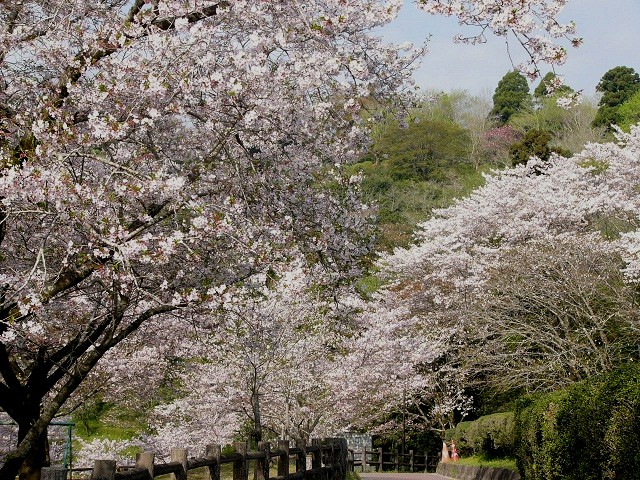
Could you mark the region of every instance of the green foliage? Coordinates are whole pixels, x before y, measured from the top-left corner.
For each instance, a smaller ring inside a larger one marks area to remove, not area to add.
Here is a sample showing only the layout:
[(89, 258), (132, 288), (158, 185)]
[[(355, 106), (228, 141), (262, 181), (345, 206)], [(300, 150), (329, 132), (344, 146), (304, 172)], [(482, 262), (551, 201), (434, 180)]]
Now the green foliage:
[(368, 298), (380, 288), (383, 284), (382, 280), (378, 276), (369, 274), (362, 277), (358, 282), (356, 286), (357, 290), (363, 297)]
[(377, 127), (373, 145), (363, 161), (351, 167), (350, 174), (361, 174), (363, 178), (360, 188), (366, 202), (375, 203), (378, 208), (378, 224), (380, 228), (378, 246), (384, 250), (410, 243), (416, 223), (426, 219), (434, 208), (447, 206), (453, 198), (467, 193), (482, 183), (482, 176), (469, 161), (471, 143), (466, 130), (445, 117), (451, 114), (451, 98), (445, 96), (444, 104), (440, 107), (440, 101), (417, 109), (412, 114), (412, 119), (404, 129), (395, 120), (387, 120)]
[(394, 180), (439, 180), (443, 179), (442, 167), (455, 163), (466, 162), (469, 158), (469, 139), (464, 129), (451, 121), (418, 117), (407, 124), (406, 128), (396, 124), (387, 129), (374, 146), (371, 153), (374, 158), (384, 157), (388, 175)]
[(513, 457), (515, 439), (514, 434), (514, 412), (504, 412), (481, 417), (474, 421), (460, 422), (455, 429), (447, 430), (445, 437), (448, 441), (454, 441), (462, 457), (477, 455), (481, 455), (485, 458)]
[(617, 125), (621, 127), (624, 131), (629, 132), (631, 126), (640, 122), (640, 89), (637, 92), (621, 105), (618, 110), (618, 121)]
[[(549, 95), (550, 93), (548, 86), (554, 81), (557, 76), (554, 72), (548, 72), (541, 80), (537, 87), (535, 89), (533, 94), (536, 99), (540, 100)], [(563, 85), (552, 92), (556, 96), (575, 92), (572, 88), (567, 85)]]
[(534, 400), (528, 398), (519, 403), (515, 416), (516, 458), (519, 471), (528, 480), (541, 479), (548, 475), (550, 480), (557, 478), (555, 473), (556, 460), (563, 454), (553, 440), (558, 436), (555, 420), (558, 409), (558, 403), (564, 396), (564, 392), (555, 392)]
[(540, 396), (523, 399), (516, 410), (515, 421), (516, 454), (520, 473), (528, 480), (592, 480), (609, 479), (628, 480), (637, 479), (637, 473), (640, 469), (640, 365), (629, 365), (609, 374), (578, 383), (564, 390)]
[(614, 107), (623, 103), (640, 89), (640, 76), (633, 68), (622, 66), (618, 66), (605, 73), (595, 89), (604, 93), (598, 105), (604, 105)]
[(513, 115), (509, 121), (509, 125), (520, 131), (525, 132), (532, 130), (543, 130), (549, 132), (553, 138), (561, 135), (566, 122), (567, 111), (556, 105), (556, 97), (550, 97), (540, 100), (539, 108), (533, 109), (523, 110)]
[(417, 180), (396, 180), (389, 171), (391, 167), (384, 161), (377, 164), (363, 162), (352, 166), (354, 172), (362, 171), (364, 178), (361, 185), (361, 191), (366, 202), (375, 203), (378, 207), (378, 247), (389, 250), (397, 246), (407, 245), (412, 239), (416, 224), (427, 219), (433, 209), (448, 206), (454, 198), (463, 196), (482, 184), (483, 180), (482, 174), (470, 165), (452, 165), (440, 169), (440, 180), (421, 181)]
[(464, 109), (460, 106), (467, 100), (467, 94), (462, 91), (454, 91), (450, 92), (432, 92), (428, 93), (426, 99), (416, 108), (416, 115), (422, 118), (427, 118), (440, 120), (458, 123), (460, 112)]
[(522, 111), (512, 116), (509, 122), (510, 125), (517, 129), (525, 132), (531, 130), (545, 130), (552, 134), (552, 136), (557, 137), (561, 136), (568, 123), (571, 122), (569, 111), (558, 106), (557, 103), (557, 96), (540, 99), (539, 108)]
[(74, 433), (81, 438), (86, 439), (97, 437), (115, 440), (129, 439), (137, 436), (148, 429), (145, 414), (126, 409), (119, 407), (112, 403), (105, 402), (101, 399), (93, 399), (84, 403), (81, 408), (76, 411), (72, 417), (76, 425)]
[(361, 480), (361, 477), (359, 473), (354, 471), (347, 471), (346, 476), (346, 480)]
[(482, 454), (469, 457), (461, 457), (456, 463), (460, 465), (464, 465), (494, 468), (500, 468), (513, 471), (517, 471), (517, 466), (515, 458), (498, 458), (488, 457)]
[(527, 80), (522, 74), (516, 71), (511, 71), (500, 80), (493, 96), (493, 108), (490, 113), (490, 117), (495, 119), (496, 123), (500, 125), (506, 124), (510, 117), (516, 113), (529, 107), (531, 99)]
[(604, 105), (600, 107), (597, 112), (592, 124), (594, 127), (603, 126), (610, 130), (611, 125), (617, 125), (621, 122), (621, 118), (619, 112), (619, 108)]
[(557, 96), (540, 98), (536, 108), (523, 110), (512, 116), (509, 121), (509, 125), (520, 131), (525, 132), (532, 130), (545, 130), (551, 133), (553, 145), (572, 151), (579, 151), (586, 143), (601, 141), (603, 136), (604, 128), (591, 126), (597, 110), (594, 102), (584, 98), (580, 105), (575, 105), (570, 108), (562, 108), (557, 105)]
[(602, 161), (599, 161), (593, 158), (589, 158), (578, 164), (583, 168), (588, 168), (593, 175), (599, 175), (605, 172), (609, 169), (610, 164)]
[(618, 66), (607, 71), (603, 76), (597, 86), (595, 90), (604, 93), (599, 103), (599, 109), (593, 122), (593, 126), (602, 126), (609, 127), (613, 124), (619, 124), (621, 120), (619, 112), (619, 107), (634, 95), (640, 88), (640, 77), (633, 68), (622, 66)]
[(565, 156), (570, 156), (570, 152), (560, 148), (550, 146), (551, 138), (551, 132), (544, 130), (530, 130), (525, 135), (522, 141), (514, 144), (510, 147), (509, 152), (512, 159), (513, 165), (524, 164), (534, 155), (544, 161), (548, 160), (553, 152)]
[(534, 90), (533, 94), (536, 99), (543, 98), (549, 94), (548, 86), (549, 82), (553, 81), (556, 76), (553, 72), (548, 72), (541, 80), (537, 87)]

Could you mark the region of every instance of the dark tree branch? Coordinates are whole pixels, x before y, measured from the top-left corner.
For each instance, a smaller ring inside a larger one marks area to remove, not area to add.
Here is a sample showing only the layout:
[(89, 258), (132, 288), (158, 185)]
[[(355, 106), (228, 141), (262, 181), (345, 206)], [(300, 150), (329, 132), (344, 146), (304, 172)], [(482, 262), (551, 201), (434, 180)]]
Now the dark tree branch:
[[(5, 456), (4, 463), (0, 469), (0, 478), (15, 478), (22, 463), (29, 453), (32, 447), (65, 402), (73, 393), (108, 350), (115, 346), (133, 332), (143, 323), (154, 316), (176, 310), (180, 306), (166, 305), (150, 309), (138, 316), (136, 320), (120, 331), (118, 335), (113, 335), (103, 342), (98, 344), (94, 344), (94, 349), (89, 352), (80, 360), (76, 362), (73, 369), (67, 370), (67, 380), (62, 384), (53, 397), (42, 410), (38, 418), (33, 419), (33, 423), (23, 440), (18, 444), (16, 448)], [(6, 392), (11, 395), (3, 384), (0, 384), (0, 393)]]
[[(127, 306), (123, 306), (111, 315), (108, 316), (94, 328), (90, 332), (84, 340), (78, 341), (75, 345), (67, 344), (51, 356), (47, 363), (47, 368), (43, 370), (44, 375), (39, 378), (34, 378), (34, 389), (41, 385), (45, 392), (49, 390), (61, 379), (66, 375), (72, 375), (71, 371), (80, 359), (92, 347), (103, 344), (109, 344), (114, 335), (108, 335), (106, 339), (102, 342), (97, 342), (100, 338), (107, 330), (109, 326), (114, 327), (121, 322)], [(55, 368), (55, 369), (47, 378), (46, 373)]]
[[(4, 380), (6, 387), (10, 389), (20, 389), (21, 385), (18, 376), (20, 370), (6, 349), (4, 344), (0, 343), (0, 375)], [(7, 328), (0, 324), (0, 334)], [(4, 395), (0, 395), (0, 399), (4, 397)]]
[(7, 213), (5, 209), (0, 206), (0, 246), (1, 246), (5, 236), (6, 231)]
[(130, 10), (127, 17), (127, 21), (130, 22), (134, 22), (135, 20), (135, 16), (139, 13), (146, 3), (145, 0), (135, 0), (135, 1)]
[[(216, 15), (219, 8), (225, 8), (231, 4), (225, 0), (216, 4), (206, 7), (199, 11), (193, 12), (181, 18), (186, 18), (189, 23), (194, 23)], [(174, 28), (175, 20), (182, 17), (167, 17), (165, 18), (152, 20), (151, 24), (156, 27), (162, 30), (168, 30)]]

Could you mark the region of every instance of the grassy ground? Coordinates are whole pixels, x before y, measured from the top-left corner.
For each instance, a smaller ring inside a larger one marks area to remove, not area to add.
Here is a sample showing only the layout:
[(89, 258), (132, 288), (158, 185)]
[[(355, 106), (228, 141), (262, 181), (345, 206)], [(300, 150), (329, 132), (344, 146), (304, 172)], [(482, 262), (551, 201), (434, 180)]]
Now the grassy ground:
[(517, 471), (516, 463), (515, 459), (507, 458), (501, 458), (489, 459), (482, 456), (473, 456), (471, 457), (462, 458), (456, 462), (462, 465), (480, 466), (484, 466), (494, 468), (502, 468)]

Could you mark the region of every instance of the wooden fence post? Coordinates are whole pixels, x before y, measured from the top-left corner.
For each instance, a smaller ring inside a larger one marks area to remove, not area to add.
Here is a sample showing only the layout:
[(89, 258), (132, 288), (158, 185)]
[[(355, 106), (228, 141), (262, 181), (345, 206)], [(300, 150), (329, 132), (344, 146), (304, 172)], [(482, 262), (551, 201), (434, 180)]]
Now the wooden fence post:
[(269, 480), (270, 472), (269, 473), (270, 455), (270, 442), (258, 442), (258, 451), (264, 454), (264, 458), (257, 459), (256, 464), (254, 476), (255, 480)]
[(171, 453), (171, 462), (179, 462), (181, 465), (181, 470), (175, 473), (171, 473), (171, 480), (187, 480), (188, 461), (188, 457), (187, 450), (182, 448), (172, 448)]
[(63, 467), (56, 466), (52, 467), (43, 467), (41, 470), (41, 480), (66, 480), (67, 476), (67, 469)]
[(326, 480), (335, 480), (334, 474), (335, 460), (335, 450), (334, 445), (333, 438), (324, 438), (323, 440), (324, 448), (326, 448), (323, 458), (323, 463), (326, 473), (322, 476)]
[(322, 458), (321, 441), (318, 439), (312, 439), (312, 446), (317, 447), (312, 453), (312, 460), (313, 480), (322, 480)]
[(332, 478), (335, 480), (344, 480), (342, 473), (342, 464), (340, 443), (338, 438), (331, 438), (332, 444)]
[(400, 458), (400, 452), (397, 448), (396, 450), (395, 465), (395, 471), (398, 472), (399, 472)]
[(428, 453), (429, 452), (425, 451), (424, 456), (424, 471), (425, 473), (428, 472)]
[(413, 450), (409, 450), (410, 459), (409, 466), (410, 472), (413, 473), (414, 471), (414, 452)]
[(378, 462), (379, 460), (378, 468), (378, 472), (382, 472), (384, 471), (383, 458), (383, 449), (384, 448), (380, 447), (378, 449)]
[(367, 471), (369, 470), (367, 468), (366, 470), (367, 459), (366, 461), (367, 455), (366, 446), (363, 446), (362, 448), (361, 457), (361, 461), (362, 471), (363, 473)]
[(325, 438), (323, 441), (327, 447), (329, 447), (326, 453), (324, 461), (324, 465), (330, 469), (326, 472), (325, 478), (329, 480), (338, 480), (336, 479), (338, 465), (337, 462), (337, 445), (334, 438)]
[(278, 457), (278, 476), (283, 477), (284, 480), (288, 480), (290, 468), (289, 469), (290, 457), (290, 447), (289, 440), (280, 440), (278, 443), (278, 448), (282, 453)]
[(208, 467), (209, 475), (209, 480), (220, 480), (220, 471), (221, 449), (221, 445), (207, 445), (205, 452), (205, 457), (208, 459), (215, 459), (215, 464)]
[(305, 480), (307, 477), (307, 458), (306, 447), (304, 444), (300, 446), (300, 445), (295, 444), (300, 448), (300, 452), (296, 454), (296, 473), (300, 472)]
[(335, 438), (334, 441), (336, 445), (336, 452), (337, 457), (336, 459), (338, 468), (336, 472), (337, 474), (335, 478), (338, 480), (346, 480), (349, 469), (348, 464), (348, 447), (347, 442), (345, 438)]
[(237, 453), (241, 455), (241, 458), (233, 462), (233, 480), (248, 480), (247, 457), (247, 444), (243, 442), (234, 442), (234, 446)]
[(322, 480), (331, 480), (332, 470), (331, 465), (333, 450), (331, 439), (323, 438), (321, 441), (322, 448), (321, 446), (322, 458), (321, 460), (322, 464), (322, 469), (321, 476)]
[(136, 463), (136, 467), (145, 468), (148, 470), (150, 478), (154, 479), (154, 462), (155, 456), (153, 452), (142, 452), (137, 456)]
[(92, 471), (91, 480), (114, 480), (115, 476), (116, 466), (116, 462), (113, 460), (97, 460), (94, 464), (93, 470)]

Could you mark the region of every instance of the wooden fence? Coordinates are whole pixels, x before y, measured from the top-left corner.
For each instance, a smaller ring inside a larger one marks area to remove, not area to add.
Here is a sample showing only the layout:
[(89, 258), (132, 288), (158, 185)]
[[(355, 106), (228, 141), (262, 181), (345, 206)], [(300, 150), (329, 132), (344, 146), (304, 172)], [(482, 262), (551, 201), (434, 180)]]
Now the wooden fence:
[(423, 455), (415, 454), (413, 450), (409, 450), (408, 453), (402, 453), (398, 451), (392, 452), (393, 451), (384, 452), (382, 448), (371, 450), (365, 448), (360, 451), (349, 450), (349, 464), (351, 469), (354, 470), (359, 466), (362, 472), (370, 471), (370, 467), (375, 468), (375, 471), (381, 472), (385, 471), (408, 472), (422, 472), (435, 471), (439, 459), (438, 455), (428, 455), (427, 451)]
[[(220, 467), (224, 464), (233, 464), (233, 480), (246, 480), (250, 478), (257, 480), (345, 480), (348, 466), (347, 440), (339, 438), (313, 439), (311, 445), (302, 447), (291, 447), (288, 440), (279, 441), (276, 449), (271, 450), (271, 444), (267, 442), (260, 442), (257, 451), (249, 451), (246, 443), (234, 443), (235, 454), (222, 455), (220, 445), (208, 446), (203, 457), (189, 459), (187, 450), (179, 448), (171, 450), (171, 461), (166, 463), (156, 463), (153, 452), (145, 452), (138, 455), (135, 465), (129, 466), (118, 466), (113, 460), (97, 460), (91, 472), (91, 480), (152, 480), (159, 476), (170, 474), (173, 480), (187, 480), (189, 470), (205, 468), (207, 480), (220, 480)], [(66, 476), (66, 469), (43, 469), (42, 480), (64, 480)], [(277, 459), (277, 476), (270, 476), (270, 466), (272, 459)], [(291, 457), (295, 458), (295, 472), (290, 472)], [(253, 468), (249, 469), (251, 460), (255, 460)], [(307, 468), (309, 456), (311, 468)]]

